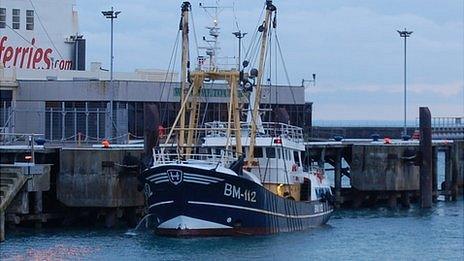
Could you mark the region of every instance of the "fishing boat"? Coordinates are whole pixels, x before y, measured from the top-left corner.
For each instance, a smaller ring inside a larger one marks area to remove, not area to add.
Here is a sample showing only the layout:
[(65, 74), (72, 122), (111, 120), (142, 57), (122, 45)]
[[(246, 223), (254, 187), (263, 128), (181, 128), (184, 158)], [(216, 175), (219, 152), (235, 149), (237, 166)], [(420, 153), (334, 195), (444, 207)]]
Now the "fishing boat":
[[(243, 69), (221, 70), (213, 67), (190, 71), (188, 56), (189, 30), (188, 17), (191, 7), (188, 2), (184, 2), (181, 7), (182, 55), (180, 109), (173, 124), (166, 133), (164, 140), (159, 146), (153, 149), (153, 164), (140, 174), (140, 179), (143, 184), (151, 224), (156, 234), (171, 236), (260, 235), (304, 230), (325, 224), (333, 211), (331, 190), (322, 170), (312, 168), (305, 172), (302, 156), (305, 150), (302, 129), (283, 122), (263, 122), (261, 118), (260, 105), (262, 81), (266, 58), (267, 39), (275, 24), (276, 6), (269, 0), (265, 2), (265, 17), (258, 29), (260, 35), (260, 44), (258, 68), (246, 71), (246, 62)], [(200, 96), (204, 83), (213, 80), (227, 83), (230, 100), (228, 104), (228, 120), (224, 122), (210, 122), (200, 126), (199, 119), (201, 100)], [(242, 96), (248, 97), (248, 105), (245, 110), (239, 103)], [(242, 121), (242, 113), (246, 116), (246, 120)]]

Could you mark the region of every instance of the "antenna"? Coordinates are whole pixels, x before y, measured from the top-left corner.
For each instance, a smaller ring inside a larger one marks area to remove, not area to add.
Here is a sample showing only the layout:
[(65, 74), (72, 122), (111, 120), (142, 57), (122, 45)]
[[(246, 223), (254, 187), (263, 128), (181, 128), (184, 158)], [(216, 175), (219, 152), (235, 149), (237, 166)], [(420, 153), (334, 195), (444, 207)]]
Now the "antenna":
[[(203, 41), (208, 45), (205, 47), (199, 47), (199, 49), (205, 49), (206, 54), (209, 58), (209, 64), (210, 70), (217, 70), (218, 68), (217, 58), (220, 49), (218, 39), (220, 34), (219, 19), (219, 14), (225, 9), (230, 8), (234, 8), (230, 6), (220, 6), (219, 1), (215, 1), (216, 5), (204, 5), (200, 1), (199, 6), (212, 18), (213, 22), (211, 26), (207, 26), (206, 28), (209, 32), (209, 38), (203, 36)], [(198, 56), (198, 66), (201, 70), (201, 67), (206, 59), (202, 56)]]

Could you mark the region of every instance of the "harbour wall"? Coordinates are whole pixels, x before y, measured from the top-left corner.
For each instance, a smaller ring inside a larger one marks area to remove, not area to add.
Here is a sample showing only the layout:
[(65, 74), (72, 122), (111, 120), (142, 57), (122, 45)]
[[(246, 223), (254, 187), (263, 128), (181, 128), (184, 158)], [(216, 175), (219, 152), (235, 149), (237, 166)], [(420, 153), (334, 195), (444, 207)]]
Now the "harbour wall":
[[(125, 224), (132, 226), (143, 216), (145, 203), (142, 189), (138, 183), (137, 176), (143, 168), (144, 157), (143, 146), (115, 145), (105, 148), (101, 146), (77, 145), (60, 147), (55, 145), (35, 146), (35, 165), (40, 167), (32, 173), (37, 181), (33, 186), (29, 167), (20, 166), (31, 152), (30, 146), (0, 146), (2, 178), (5, 172), (11, 172), (11, 167), (18, 169), (18, 175), (27, 179), (22, 187), (16, 191), (10, 205), (2, 210), (3, 220), (10, 227), (32, 225), (38, 227), (50, 224), (70, 226), (77, 224), (94, 226), (98, 224), (109, 227)], [(418, 200), (419, 192), (419, 168), (413, 160), (419, 149), (417, 142), (396, 141), (391, 144), (380, 142), (329, 142), (308, 143), (306, 147), (309, 158), (323, 166), (327, 163), (333, 167), (335, 182), (333, 188), (336, 207), (355, 208), (365, 206), (375, 206), (386, 205), (395, 209), (398, 203), (406, 207)], [(437, 151), (445, 151), (445, 180), (443, 184), (438, 184), (436, 166), (433, 176), (433, 194), (434, 200), (441, 196), (448, 200), (455, 200), (464, 185), (464, 141), (442, 141), (434, 144), (434, 166), (437, 165)], [(345, 175), (349, 180), (351, 187), (342, 187), (341, 180)], [(13, 180), (2, 180), (2, 189), (9, 186)]]

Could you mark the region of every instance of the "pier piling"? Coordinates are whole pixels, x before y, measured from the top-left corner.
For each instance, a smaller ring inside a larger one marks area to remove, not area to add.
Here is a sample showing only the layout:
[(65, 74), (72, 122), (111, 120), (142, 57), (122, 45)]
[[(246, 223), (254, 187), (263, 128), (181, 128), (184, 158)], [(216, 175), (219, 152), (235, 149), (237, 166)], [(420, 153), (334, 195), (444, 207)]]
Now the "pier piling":
[(5, 239), (5, 212), (2, 210), (0, 210), (0, 242), (4, 241)]
[(433, 202), (437, 202), (438, 194), (439, 194), (438, 189), (438, 177), (437, 173), (438, 169), (437, 167), (438, 157), (438, 150), (436, 147), (432, 147), (432, 163), (431, 161), (432, 167), (432, 200)]
[(451, 166), (452, 166), (451, 170), (452, 183), (450, 187), (451, 191), (451, 200), (456, 201), (459, 193), (459, 186), (462, 186), (464, 182), (464, 167), (463, 169), (464, 163), (464, 141), (455, 141), (452, 147), (451, 158)]
[(407, 208), (411, 207), (410, 206), (410, 195), (409, 195), (410, 193), (406, 191), (407, 192), (402, 192), (401, 195), (401, 203), (402, 207)]
[(449, 146), (445, 151), (445, 179), (443, 187), (443, 192), (445, 197), (445, 201), (449, 201), (451, 198), (451, 194), (452, 174), (452, 166), (451, 153), (451, 149)]
[(340, 208), (341, 198), (341, 172), (342, 150), (340, 149), (336, 151), (335, 161), (335, 165), (334, 167), (335, 171), (334, 175), (335, 175), (334, 181), (335, 193), (335, 206), (336, 208)]
[(326, 150), (324, 147), (321, 151), (320, 157), (318, 162), (318, 166), (323, 170), (325, 169), (325, 160)]
[[(43, 208), (43, 202), (42, 191), (35, 191), (37, 192), (32, 192), (34, 196), (34, 200), (33, 211), (34, 214), (37, 214), (37, 216), (42, 216)], [(42, 226), (42, 219), (38, 220), (34, 223), (35, 228), (41, 228)]]
[(420, 107), (420, 113), (419, 111), (420, 119), (420, 148), (422, 159), (420, 170), (420, 204), (421, 208), (431, 208), (432, 202), (432, 153), (432, 144), (431, 121), (431, 115), (430, 110), (426, 107)]
[(391, 192), (390, 194), (389, 192), (388, 199), (388, 207), (391, 209), (396, 209), (397, 207), (397, 200), (398, 196), (397, 193), (393, 192)]

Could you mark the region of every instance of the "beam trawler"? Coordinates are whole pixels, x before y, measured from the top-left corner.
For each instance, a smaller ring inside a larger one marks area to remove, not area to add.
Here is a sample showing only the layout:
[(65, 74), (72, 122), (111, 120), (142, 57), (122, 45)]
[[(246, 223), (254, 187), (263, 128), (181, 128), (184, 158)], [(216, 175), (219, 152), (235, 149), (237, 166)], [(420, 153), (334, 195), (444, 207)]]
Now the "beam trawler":
[[(265, 14), (264, 20), (258, 28), (259, 56), (257, 60), (258, 68), (247, 70), (248, 62), (244, 62), (243, 70), (222, 70), (215, 66), (190, 71), (189, 50), (189, 14), (191, 7), (190, 2), (184, 2), (181, 7), (182, 55), (180, 108), (173, 125), (167, 132), (165, 139), (153, 151), (153, 164), (140, 175), (147, 203), (147, 211), (156, 234), (171, 236), (201, 236), (270, 234), (282, 232), (298, 231), (325, 224), (333, 211), (331, 190), (322, 170), (311, 168), (307, 172), (302, 160), (302, 154), (305, 150), (302, 129), (286, 123), (262, 121), (260, 111), (261, 89), (267, 54), (268, 42), (272, 31), (276, 26), (276, 6), (269, 0), (264, 4)], [(205, 82), (222, 81), (227, 83), (230, 96), (227, 123), (218, 121), (199, 124), (201, 101), (201, 92)], [(243, 97), (249, 101), (245, 110), (241, 104)], [(245, 121), (241, 121), (242, 110), (244, 115)]]

